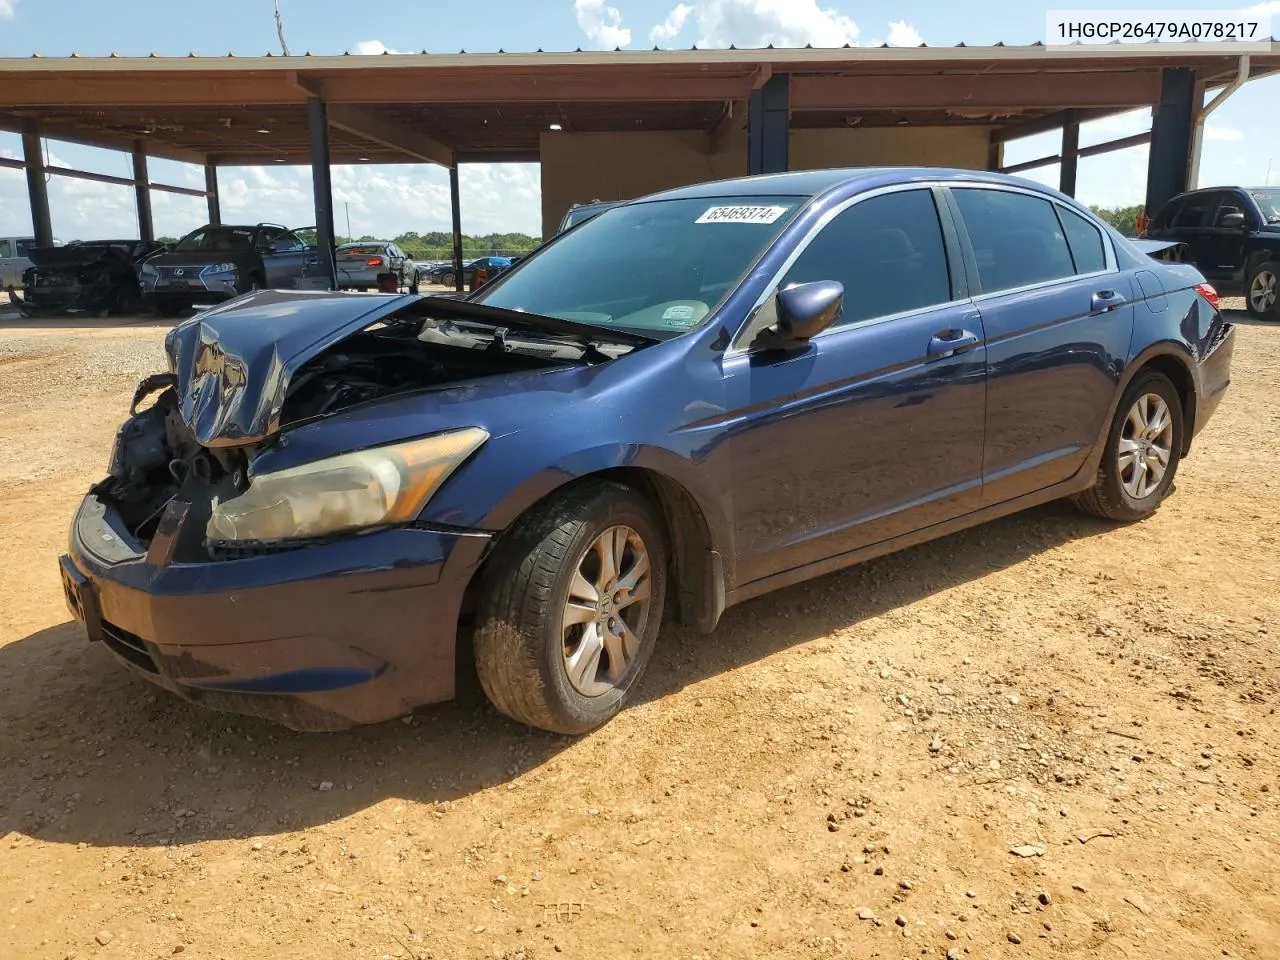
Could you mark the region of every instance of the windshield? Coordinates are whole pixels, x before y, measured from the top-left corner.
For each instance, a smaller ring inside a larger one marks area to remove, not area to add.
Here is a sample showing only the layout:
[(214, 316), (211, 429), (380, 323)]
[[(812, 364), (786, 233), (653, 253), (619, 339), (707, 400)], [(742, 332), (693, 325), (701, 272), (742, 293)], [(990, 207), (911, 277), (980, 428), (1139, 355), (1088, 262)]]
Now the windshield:
[(1275, 190), (1251, 190), (1251, 195), (1258, 204), (1264, 217), (1268, 223), (1280, 223), (1280, 189)]
[(789, 197), (683, 199), (638, 203), (609, 209), (558, 239), (534, 257), (499, 278), (473, 298), (474, 302), (603, 326), (620, 327), (665, 339), (695, 328), (731, 292), (749, 268), (800, 208), (805, 198)]
[(228, 227), (216, 227), (196, 231), (180, 240), (173, 248), (174, 252), (221, 252), (228, 253), (249, 250), (252, 246), (254, 231), (249, 229)]

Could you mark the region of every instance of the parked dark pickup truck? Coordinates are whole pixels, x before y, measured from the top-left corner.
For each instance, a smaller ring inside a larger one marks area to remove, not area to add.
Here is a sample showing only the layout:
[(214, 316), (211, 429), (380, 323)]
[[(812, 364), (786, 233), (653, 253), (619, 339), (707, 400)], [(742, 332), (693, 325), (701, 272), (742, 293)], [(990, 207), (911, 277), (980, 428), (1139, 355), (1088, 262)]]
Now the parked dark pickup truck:
[(1280, 187), (1221, 187), (1194, 191), (1174, 197), (1153, 219), (1146, 234), (1151, 238), (1185, 243), (1190, 250), (1190, 258), (1222, 296), (1245, 296), (1249, 312), (1260, 319), (1280, 321)]

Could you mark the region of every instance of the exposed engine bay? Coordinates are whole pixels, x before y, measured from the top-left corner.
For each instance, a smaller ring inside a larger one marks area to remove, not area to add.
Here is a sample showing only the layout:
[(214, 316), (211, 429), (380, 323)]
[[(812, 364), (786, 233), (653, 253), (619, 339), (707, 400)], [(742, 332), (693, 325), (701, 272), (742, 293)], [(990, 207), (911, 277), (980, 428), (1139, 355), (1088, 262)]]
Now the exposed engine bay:
[(167, 249), (163, 243), (140, 240), (107, 240), (88, 243), (73, 243), (60, 247), (38, 247), (28, 253), (33, 265), (23, 276), (23, 297), (17, 301), (25, 316), (62, 312), (126, 312), (141, 307), (141, 298), (135, 271), (138, 265)]
[[(280, 418), (281, 430), (394, 396), (432, 390), (482, 378), (581, 361), (582, 346), (545, 341), (516, 346), (490, 327), (468, 333), (450, 325), (391, 324), (357, 332), (304, 362), (290, 378)], [(244, 445), (202, 446), (183, 418), (175, 373), (151, 375), (137, 387), (128, 419), (118, 431), (108, 477), (91, 491), (117, 514), (121, 525), (144, 551), (151, 541), (167, 505), (176, 500), (189, 504), (184, 529), (203, 531), (215, 498), (222, 502), (240, 494), (247, 488), (249, 463), (258, 450), (277, 442), (278, 434)], [(206, 561), (212, 552), (199, 536), (183, 545), (189, 555), (196, 550)], [(145, 399), (155, 396), (154, 402), (142, 409)]]

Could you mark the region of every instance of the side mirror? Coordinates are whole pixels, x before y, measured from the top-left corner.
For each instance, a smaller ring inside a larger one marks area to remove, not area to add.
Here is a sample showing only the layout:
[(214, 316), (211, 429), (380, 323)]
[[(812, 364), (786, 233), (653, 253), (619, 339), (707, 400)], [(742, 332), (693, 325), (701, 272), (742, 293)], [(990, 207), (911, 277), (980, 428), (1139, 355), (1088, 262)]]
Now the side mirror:
[(776, 323), (761, 331), (753, 345), (766, 349), (793, 349), (805, 345), (810, 339), (829, 327), (838, 319), (842, 311), (844, 291), (843, 284), (836, 281), (817, 281), (797, 285), (780, 291), (775, 296)]
[(1240, 228), (1246, 226), (1246, 219), (1243, 212), (1231, 212), (1223, 215), (1220, 222), (1220, 226), (1224, 228)]

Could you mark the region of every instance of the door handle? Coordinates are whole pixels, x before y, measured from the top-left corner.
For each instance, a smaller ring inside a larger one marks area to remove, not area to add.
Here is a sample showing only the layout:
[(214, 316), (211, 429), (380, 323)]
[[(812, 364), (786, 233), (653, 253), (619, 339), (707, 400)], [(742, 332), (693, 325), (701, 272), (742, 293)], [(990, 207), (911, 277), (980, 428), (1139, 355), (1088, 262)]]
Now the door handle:
[(1116, 290), (1102, 290), (1094, 293), (1091, 298), (1091, 312), (1106, 312), (1114, 309), (1126, 303), (1126, 298)]
[(928, 355), (933, 358), (938, 359), (949, 357), (965, 351), (977, 345), (980, 341), (979, 335), (971, 331), (962, 329), (947, 329), (939, 332), (932, 337), (928, 346)]
[(311, 265), (319, 264), (318, 257), (310, 257), (305, 259), (305, 263)]

